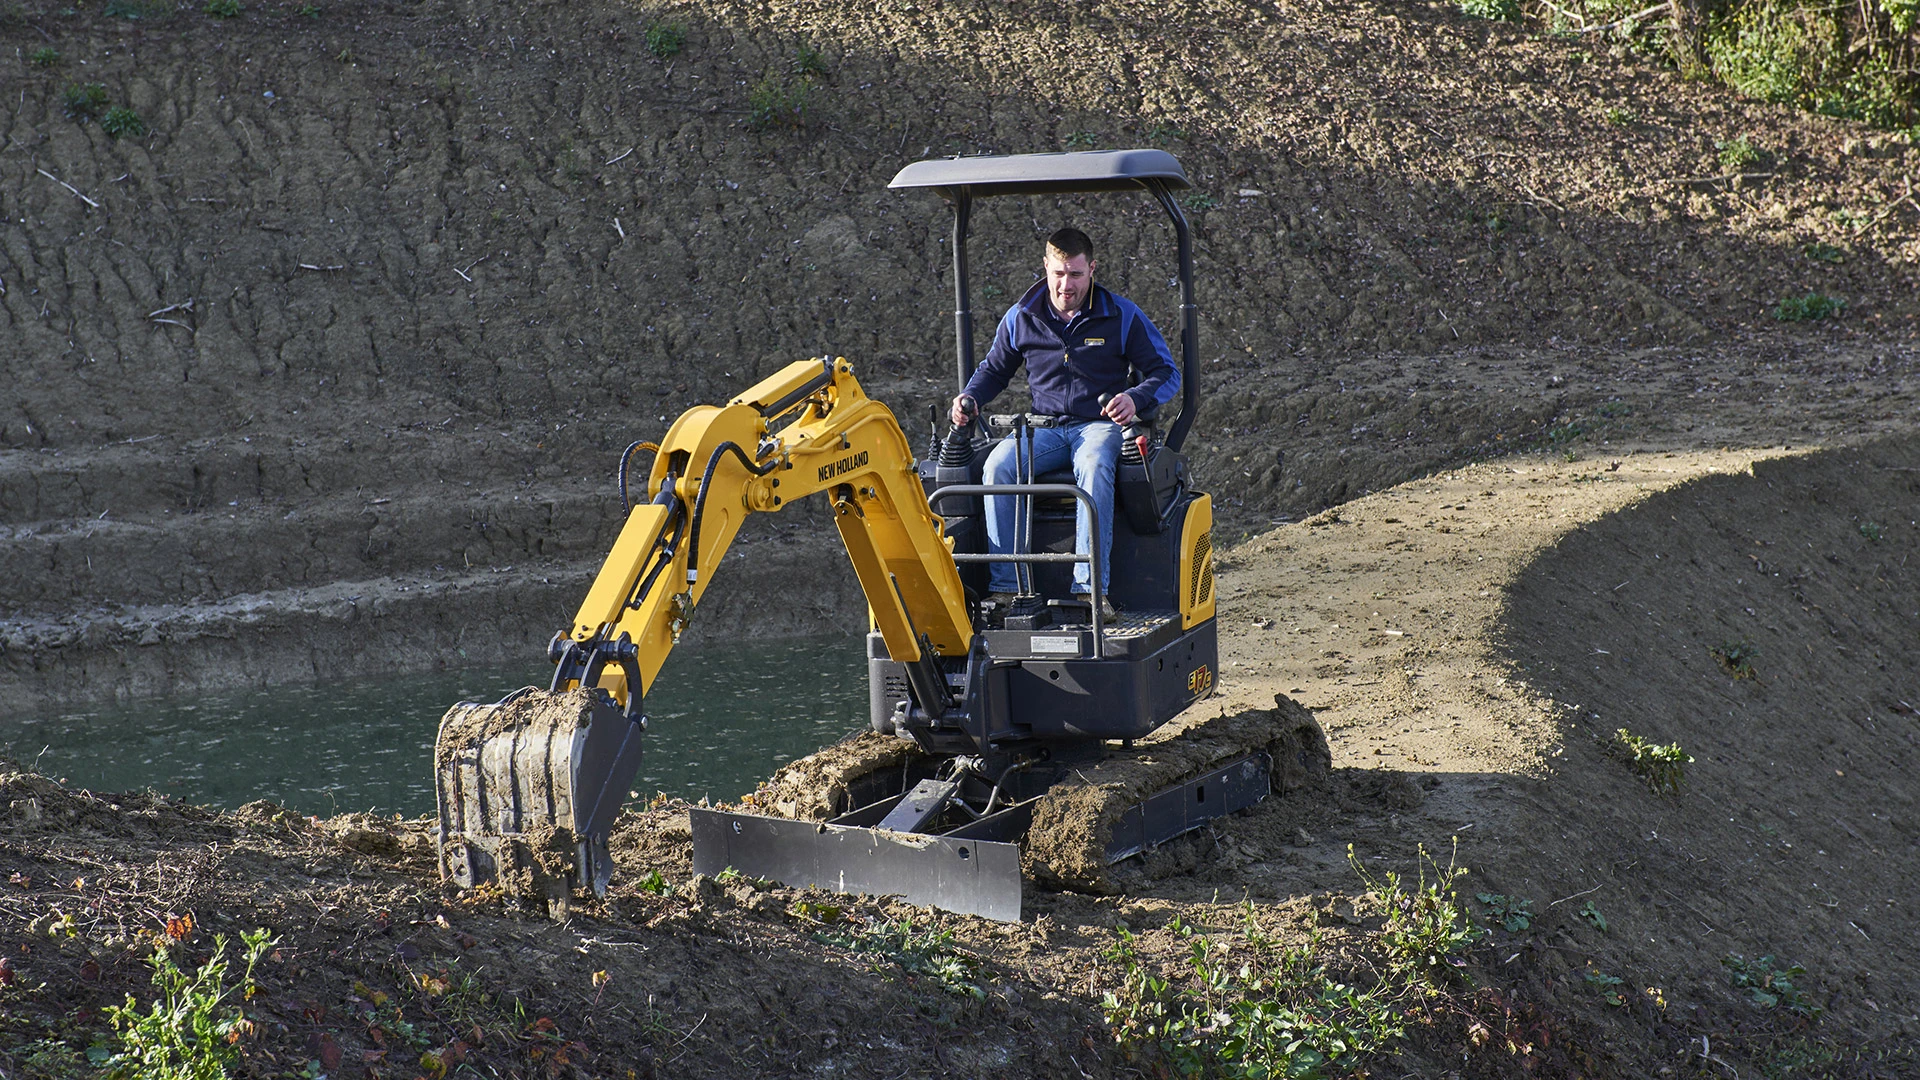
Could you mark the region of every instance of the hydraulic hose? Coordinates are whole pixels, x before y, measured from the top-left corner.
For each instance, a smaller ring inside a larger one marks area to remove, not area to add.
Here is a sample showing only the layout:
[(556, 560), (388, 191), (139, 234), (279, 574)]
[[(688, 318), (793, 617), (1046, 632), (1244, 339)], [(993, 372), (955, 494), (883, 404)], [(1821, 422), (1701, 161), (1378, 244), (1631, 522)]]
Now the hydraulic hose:
[(713, 477), (723, 456), (730, 452), (739, 459), (744, 467), (756, 477), (765, 475), (778, 465), (778, 460), (770, 461), (764, 465), (757, 465), (735, 442), (727, 441), (716, 448), (705, 467), (696, 499), (690, 532), (690, 549), (688, 553), (686, 580), (690, 586), (697, 581), (700, 546), (699, 540), (705, 505)]
[(629, 497), (628, 470), (631, 458), (637, 450), (648, 450), (658, 454), (658, 445), (649, 441), (639, 440), (628, 445), (620, 456), (617, 474), (619, 492), (623, 507), (623, 513), (631, 513), (633, 505)]

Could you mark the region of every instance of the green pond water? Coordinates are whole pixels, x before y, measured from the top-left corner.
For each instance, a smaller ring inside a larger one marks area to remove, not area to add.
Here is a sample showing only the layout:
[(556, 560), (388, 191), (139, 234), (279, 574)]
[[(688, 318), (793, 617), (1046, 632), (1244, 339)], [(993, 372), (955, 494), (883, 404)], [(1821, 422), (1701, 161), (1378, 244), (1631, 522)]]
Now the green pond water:
[[(538, 661), (518, 668), (435, 673), (319, 686), (296, 686), (93, 707), (34, 717), (0, 719), (0, 752), (72, 787), (98, 791), (153, 790), (188, 802), (230, 809), (261, 797), (311, 815), (366, 811), (421, 816), (435, 812), (431, 753), (440, 717), (456, 701), (492, 701), (525, 684), (547, 685), (552, 667)], [(739, 797), (780, 766), (868, 726), (864, 641), (853, 636), (675, 649), (648, 698), (649, 727), (636, 791), (643, 797), (662, 792), (691, 799)]]

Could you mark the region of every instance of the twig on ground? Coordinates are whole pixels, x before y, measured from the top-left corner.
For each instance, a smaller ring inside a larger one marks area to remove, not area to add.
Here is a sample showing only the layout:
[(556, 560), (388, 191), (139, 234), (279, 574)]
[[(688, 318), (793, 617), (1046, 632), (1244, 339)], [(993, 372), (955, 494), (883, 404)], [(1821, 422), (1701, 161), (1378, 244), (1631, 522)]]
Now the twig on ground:
[(101, 204), (83, 193), (73, 186), (55, 176), (44, 169), (37, 169), (39, 174), (53, 181), (66, 189), (91, 207), (97, 209), (101, 208)]

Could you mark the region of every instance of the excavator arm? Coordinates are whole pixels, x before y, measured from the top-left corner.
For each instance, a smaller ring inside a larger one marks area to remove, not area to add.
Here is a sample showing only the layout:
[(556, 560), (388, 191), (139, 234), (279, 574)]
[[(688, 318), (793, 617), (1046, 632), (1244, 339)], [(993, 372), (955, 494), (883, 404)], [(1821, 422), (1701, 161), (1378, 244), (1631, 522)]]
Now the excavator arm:
[[(815, 492), (827, 492), (845, 548), (891, 655), (913, 663), (929, 648), (938, 655), (964, 655), (973, 638), (962, 585), (939, 519), (929, 509), (905, 434), (887, 407), (865, 396), (847, 361), (838, 358), (796, 362), (721, 406), (696, 406), (675, 420), (656, 452), (647, 483), (652, 501), (635, 507), (564, 636), (581, 648), (625, 638), (633, 643), (643, 690), (649, 687), (687, 624), (748, 514), (776, 511)], [(608, 665), (597, 682), (620, 702), (628, 701), (627, 677), (620, 667)]]
[(554, 678), (548, 691), (523, 691), (497, 704), (457, 704), (442, 721), (435, 753), (442, 877), (464, 887), (503, 879), (515, 893), (541, 895), (560, 905), (573, 888), (604, 890), (611, 874), (606, 839), (639, 764), (645, 695), (695, 611), (748, 514), (771, 512), (819, 491), (828, 494), (839, 532), (890, 656), (905, 663), (915, 698), (936, 717), (952, 703), (935, 657), (967, 655), (974, 635), (951, 545), (925, 497), (906, 436), (888, 408), (866, 397), (844, 358), (795, 362), (721, 406), (696, 406), (677, 418), (658, 446), (647, 481), (648, 500), (630, 508), (623, 528), (570, 624), (553, 641)]

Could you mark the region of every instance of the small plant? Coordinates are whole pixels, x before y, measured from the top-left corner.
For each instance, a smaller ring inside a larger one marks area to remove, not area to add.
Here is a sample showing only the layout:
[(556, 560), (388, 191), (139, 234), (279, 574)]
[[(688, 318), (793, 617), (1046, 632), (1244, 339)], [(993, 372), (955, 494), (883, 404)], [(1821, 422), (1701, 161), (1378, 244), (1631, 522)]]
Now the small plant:
[(667, 59), (678, 55), (684, 49), (686, 37), (685, 27), (678, 23), (654, 23), (647, 28), (644, 36), (645, 46), (652, 55), (662, 59)]
[(226, 937), (215, 936), (213, 956), (191, 974), (177, 965), (171, 946), (157, 949), (150, 960), (158, 992), (148, 1012), (142, 1014), (133, 995), (127, 997), (125, 1006), (108, 1006), (104, 1011), (123, 1048), (106, 1060), (105, 1075), (116, 1080), (221, 1080), (238, 1058), (238, 1041), (254, 1029), (239, 1007), (226, 1002), (237, 989), (244, 998), (253, 995), (253, 970), (274, 942), (266, 929), (242, 934), (245, 969), (238, 986), (227, 986)]
[(658, 896), (667, 896), (672, 894), (674, 888), (657, 868), (650, 871), (636, 883), (639, 889)]
[(755, 130), (765, 130), (776, 127), (804, 128), (807, 124), (813, 86), (808, 80), (790, 81), (770, 73), (757, 82), (749, 91), (748, 100), (749, 113), (748, 126)]
[(1721, 961), (1729, 971), (1733, 987), (1747, 992), (1750, 999), (1757, 1007), (1770, 1010), (1778, 1008), (1813, 1021), (1824, 1012), (1796, 982), (1808, 973), (1799, 965), (1780, 967), (1775, 957), (1767, 955), (1750, 962), (1738, 954), (1730, 954)]
[(68, 85), (63, 92), (63, 98), (68, 116), (83, 121), (97, 117), (107, 109), (109, 98), (104, 84), (95, 83), (77, 84)]
[(124, 136), (137, 137), (146, 133), (148, 129), (143, 120), (134, 109), (124, 106), (117, 106), (107, 110), (100, 120), (101, 130), (114, 139)]
[(1179, 200), (1187, 210), (1198, 213), (1203, 213), (1220, 205), (1220, 199), (1209, 192), (1197, 191), (1187, 195)]
[(1071, 150), (1079, 150), (1092, 149), (1098, 145), (1098, 137), (1091, 131), (1077, 131), (1067, 135), (1064, 141), (1067, 148)]
[(51, 46), (44, 46), (34, 50), (29, 56), (29, 61), (33, 66), (41, 68), (50, 68), (60, 63), (62, 56), (59, 50)]
[(1619, 989), (1624, 982), (1621, 978), (1596, 969), (1589, 969), (1584, 976), (1585, 982), (1600, 992), (1603, 1001), (1610, 1006), (1620, 1008), (1627, 1004), (1627, 999)]
[(891, 965), (910, 976), (926, 976), (948, 993), (982, 1000), (986, 994), (976, 981), (974, 960), (956, 949), (952, 932), (930, 926), (924, 930), (916, 930), (911, 918), (870, 922), (856, 931), (822, 931), (815, 934), (816, 940), (875, 958), (875, 971), (883, 964)]
[(1815, 321), (1836, 315), (1844, 308), (1844, 301), (1817, 293), (1810, 293), (1800, 297), (1790, 297), (1780, 300), (1773, 309), (1773, 318), (1782, 321)]
[(1637, 115), (1630, 110), (1619, 106), (1609, 106), (1604, 110), (1603, 115), (1607, 123), (1617, 126), (1626, 126), (1637, 122)]
[(1883, 526), (1869, 518), (1858, 526), (1858, 530), (1861, 536), (1870, 542), (1876, 543), (1883, 537)]
[(1185, 974), (1168, 977), (1146, 963), (1134, 947), (1135, 937), (1125, 928), (1104, 957), (1122, 968), (1121, 988), (1103, 995), (1102, 1009), (1117, 1041), (1127, 1050), (1150, 1049), (1163, 1055), (1174, 1076), (1316, 1078), (1348, 1061), (1381, 1049), (1404, 1032), (1401, 1009), (1382, 990), (1360, 990), (1332, 979), (1315, 957), (1316, 941), (1286, 949), (1266, 934), (1248, 905), (1241, 942), (1198, 934), (1176, 920), (1168, 929), (1188, 940), (1189, 953)]
[(1733, 139), (1715, 141), (1719, 164), (1725, 169), (1734, 170), (1758, 160), (1759, 154), (1752, 144), (1748, 136), (1742, 135)]
[(1386, 871), (1383, 881), (1373, 878), (1360, 863), (1349, 844), (1349, 862), (1387, 913), (1380, 939), (1387, 952), (1389, 970), (1398, 977), (1436, 989), (1464, 963), (1462, 954), (1484, 935), (1475, 928), (1457, 892), (1458, 880), (1469, 872), (1456, 864), (1453, 859), (1442, 869), (1421, 845), (1418, 849), (1417, 878), (1410, 883), (1395, 871)]
[(241, 14), (242, 8), (238, 0), (206, 0), (203, 10), (206, 14), (218, 18), (224, 19), (236, 17)]
[(1521, 15), (1521, 8), (1518, 0), (1460, 0), (1460, 10), (1468, 16), (1497, 21), (1518, 21)]
[(314, 4), (308, 3), (300, 6), (296, 12), (299, 15), (310, 19), (317, 20), (321, 17), (322, 13), (321, 8)]
[(1695, 760), (1676, 743), (1664, 745), (1653, 744), (1622, 727), (1616, 731), (1616, 740), (1628, 756), (1630, 767), (1647, 782), (1651, 790), (1658, 794), (1677, 794), (1685, 781), (1685, 766)]
[(1831, 264), (1842, 264), (1845, 260), (1845, 254), (1839, 247), (1822, 242), (1814, 242), (1803, 247), (1803, 255), (1810, 260)]
[(1585, 902), (1577, 914), (1579, 918), (1583, 919), (1603, 933), (1608, 931), (1609, 926), (1605, 917), (1599, 910), (1592, 900)]
[(804, 80), (824, 80), (829, 74), (829, 69), (823, 53), (817, 48), (810, 45), (802, 45), (796, 51), (792, 65), (793, 74)]
[(1709, 651), (1727, 673), (1737, 680), (1756, 678), (1757, 673), (1753, 663), (1760, 655), (1759, 651), (1749, 640), (1741, 640), (1724, 642)]
[(1160, 121), (1152, 125), (1147, 132), (1147, 136), (1151, 141), (1162, 144), (1177, 141), (1185, 141), (1187, 137), (1185, 130), (1168, 122)]
[(1520, 933), (1530, 928), (1534, 916), (1529, 899), (1509, 897), (1503, 894), (1479, 893), (1476, 897), (1488, 910), (1489, 915), (1510, 933)]

